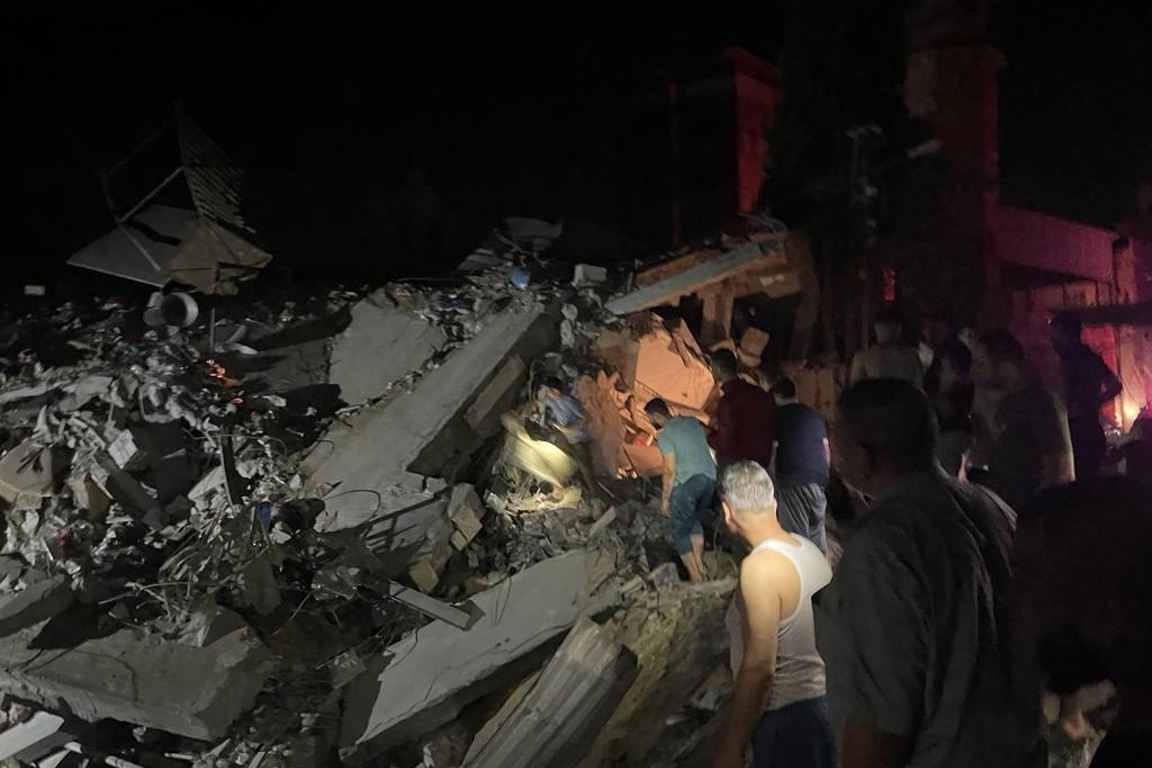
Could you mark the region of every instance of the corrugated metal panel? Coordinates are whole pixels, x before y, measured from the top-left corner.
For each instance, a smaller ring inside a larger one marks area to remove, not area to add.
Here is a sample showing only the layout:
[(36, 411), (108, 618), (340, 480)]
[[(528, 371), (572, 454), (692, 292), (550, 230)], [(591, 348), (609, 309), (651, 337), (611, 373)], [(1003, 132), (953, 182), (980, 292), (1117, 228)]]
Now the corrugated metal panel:
[(240, 208), (240, 195), (245, 175), (242, 169), (234, 165), (225, 153), (199, 128), (182, 117), (178, 123), (180, 151), (188, 186), (198, 211), (201, 215), (244, 231), (253, 231), (243, 219)]
[(79, 251), (69, 259), (68, 264), (158, 287), (171, 281), (167, 269), (179, 250), (181, 243), (190, 235), (197, 220), (197, 213), (185, 209), (159, 205), (154, 205), (144, 209), (123, 226), (113, 230)]
[(473, 745), (465, 761), (465, 768), (534, 768), (538, 766), (565, 768), (576, 765), (585, 753), (592, 739), (611, 715), (635, 678), (637, 667), (635, 656), (615, 642), (606, 631), (587, 618), (582, 618), (573, 628), (528, 693), (486, 743)]

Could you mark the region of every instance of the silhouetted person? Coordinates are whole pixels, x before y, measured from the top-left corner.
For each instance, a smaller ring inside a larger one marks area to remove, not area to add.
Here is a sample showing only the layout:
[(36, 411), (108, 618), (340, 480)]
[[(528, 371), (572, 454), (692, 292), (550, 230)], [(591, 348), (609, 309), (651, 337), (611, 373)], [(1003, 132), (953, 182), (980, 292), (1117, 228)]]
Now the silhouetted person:
[(972, 414), (974, 398), (974, 388), (971, 378), (972, 354), (964, 344), (957, 339), (952, 339), (939, 345), (936, 349), (932, 366), (926, 378), (925, 388), (932, 401), (940, 429), (937, 456), (946, 473), (954, 477), (958, 477), (966, 455), (972, 444)]
[(716, 453), (717, 463), (722, 467), (735, 461), (750, 460), (767, 467), (772, 461), (774, 401), (771, 394), (739, 377), (739, 365), (735, 354), (725, 348), (714, 352), (711, 357), (711, 369), (715, 380), (720, 387), (722, 396), (716, 408), (708, 441)]
[(1020, 515), (1014, 548), (1013, 643), (1020, 672), (1034, 705), (1039, 701), (1041, 685), (1062, 697), (1060, 723), (1071, 736), (1078, 737), (1085, 728), (1081, 712), (1075, 708), (1073, 694), (1080, 688), (1108, 679), (1115, 685), (1120, 711), (1091, 764), (1094, 768), (1152, 766), (1152, 513), (1146, 485), (1119, 478), (1095, 478), (1041, 493)]
[(1053, 394), (1043, 386), (1027, 363), (1022, 345), (1011, 333), (1002, 330), (983, 335), (976, 343), (973, 358), (973, 380), (978, 390), (983, 387), (1003, 392), (991, 422), (981, 424), (982, 438), (986, 441), (987, 471), (971, 478), (993, 490), (1014, 509), (1024, 505), (1040, 490), (1073, 481), (1074, 477), (1072, 449), (1063, 408)]
[(1038, 722), (1025, 718), (1012, 691), (1006, 653), (1005, 610), (1011, 573), (1010, 554), (1014, 514), (1000, 500), (980, 487), (947, 478), (936, 463), (936, 424), (927, 395), (906, 381), (883, 379), (858, 383), (841, 396), (832, 432), (832, 451), (835, 468), (848, 486), (873, 501), (844, 543), (844, 552), (830, 585), (815, 598), (818, 647), (826, 663), (829, 711), (843, 768), (925, 767), (940, 768), (1018, 768), (1038, 743)]
[(777, 493), (779, 504), (779, 520), (785, 530), (802, 536), (813, 542), (823, 552), (827, 552), (826, 520), (827, 508), (826, 487), (829, 481), (830, 456), (826, 425), (823, 417), (814, 409), (798, 401), (794, 381), (783, 377), (774, 385), (773, 392), (776, 402), (776, 444), (774, 468), (777, 480)]
[(1101, 407), (1121, 394), (1122, 386), (1119, 380), (1098, 354), (1082, 343), (1082, 326), (1078, 316), (1071, 312), (1058, 314), (1050, 325), (1053, 346), (1059, 357), (1070, 436), (1074, 452), (1076, 476), (1082, 479), (1099, 472), (1107, 449), (1106, 440), (1100, 417)]
[(853, 384), (866, 379), (893, 378), (907, 381), (918, 387), (923, 386), (924, 368), (916, 347), (903, 343), (903, 324), (898, 316), (890, 313), (881, 316), (875, 321), (873, 326), (877, 342), (868, 349), (857, 353), (852, 362), (850, 380)]

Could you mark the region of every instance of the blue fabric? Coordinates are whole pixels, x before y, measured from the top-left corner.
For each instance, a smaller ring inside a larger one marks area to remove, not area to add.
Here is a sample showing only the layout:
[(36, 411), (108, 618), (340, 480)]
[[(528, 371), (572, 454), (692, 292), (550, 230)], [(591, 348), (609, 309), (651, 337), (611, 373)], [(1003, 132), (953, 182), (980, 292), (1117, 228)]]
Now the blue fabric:
[(764, 713), (755, 730), (752, 738), (753, 768), (835, 768), (835, 749), (828, 717), (826, 701), (822, 698), (799, 702)]
[(824, 419), (817, 411), (803, 404), (795, 403), (779, 407), (776, 412), (775, 438), (779, 445), (776, 456), (776, 470), (779, 486), (786, 487), (808, 485), (826, 485), (829, 480), (829, 466), (824, 446), (827, 430)]
[(714, 495), (716, 486), (714, 478), (699, 474), (692, 477), (685, 482), (674, 486), (669, 499), (669, 508), (672, 525), (671, 539), (679, 554), (684, 555), (693, 551), (691, 537), (704, 535), (702, 522), (709, 513)]
[(657, 443), (662, 454), (675, 454), (675, 485), (681, 485), (699, 474), (716, 480), (716, 469), (707, 440), (707, 434), (701, 422), (692, 417), (675, 417), (668, 420), (657, 435)]
[[(564, 394), (557, 400), (545, 400), (545, 409), (550, 418), (561, 427), (568, 427), (573, 424), (585, 420), (585, 412), (579, 400), (568, 394)], [(573, 443), (582, 443), (590, 441), (591, 437), (585, 426), (568, 436), (568, 440)]]

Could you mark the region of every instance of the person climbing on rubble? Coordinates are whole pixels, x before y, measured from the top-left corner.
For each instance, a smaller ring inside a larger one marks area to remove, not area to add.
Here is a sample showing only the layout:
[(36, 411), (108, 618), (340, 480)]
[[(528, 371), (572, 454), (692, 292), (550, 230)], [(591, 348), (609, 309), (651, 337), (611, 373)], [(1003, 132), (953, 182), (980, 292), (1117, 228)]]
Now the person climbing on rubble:
[(1074, 740), (1087, 736), (1087, 725), (1077, 702), (1077, 690), (1108, 679), (1114, 685), (1120, 709), (1090, 764), (1095, 768), (1152, 765), (1152, 589), (1152, 518), (1147, 499), (1147, 486), (1120, 478), (1092, 478), (1043, 492), (1020, 515), (1013, 551), (1012, 629), (1014, 657), (1034, 704), (1039, 704), (1042, 689), (1062, 697), (1058, 725)]
[(1065, 411), (1053, 394), (1042, 384), (1029, 365), (1022, 344), (1005, 329), (983, 335), (977, 342), (973, 356), (972, 378), (977, 390), (986, 389), (1003, 393), (990, 423), (982, 418), (977, 424), (977, 441), (985, 446), (978, 453), (988, 461), (987, 467), (967, 476), (993, 490), (1013, 509), (1019, 509), (1041, 490), (1070, 482), (1075, 478), (1072, 447)]
[(545, 379), (539, 391), (536, 405), (542, 410), (547, 428), (558, 435), (562, 443), (560, 447), (576, 462), (579, 473), (586, 486), (590, 489), (594, 487), (594, 479), (591, 460), (591, 449), (592, 437), (588, 427), (585, 411), (579, 400), (568, 392), (562, 380), (554, 375)]
[(739, 365), (736, 355), (729, 350), (721, 349), (713, 353), (710, 362), (713, 376), (721, 390), (722, 396), (715, 410), (708, 439), (709, 445), (714, 449), (718, 465), (722, 468), (728, 464), (742, 460), (756, 461), (767, 467), (772, 461), (774, 401), (769, 393), (739, 377)]
[(736, 679), (735, 693), (713, 764), (714, 768), (742, 768), (750, 745), (754, 767), (831, 768), (835, 765), (834, 745), (825, 700), (825, 671), (814, 637), (812, 595), (829, 583), (832, 571), (826, 559), (813, 543), (784, 529), (778, 520), (774, 486), (766, 469), (755, 462), (739, 461), (723, 471), (721, 493), (725, 524), (752, 549), (740, 566), (739, 586), (726, 620), (730, 635), (732, 669)]
[(850, 375), (850, 383), (854, 384), (867, 379), (894, 378), (907, 381), (918, 387), (924, 386), (924, 369), (917, 348), (903, 342), (903, 321), (896, 313), (890, 312), (878, 317), (873, 324), (876, 343), (867, 349), (859, 352), (853, 357)]
[(1107, 442), (1101, 420), (1101, 408), (1122, 393), (1122, 383), (1098, 354), (1082, 342), (1083, 329), (1079, 316), (1072, 311), (1055, 315), (1050, 324), (1052, 345), (1059, 358), (1068, 425), (1074, 456), (1076, 477), (1082, 479), (1100, 472), (1107, 449)]
[(776, 403), (776, 441), (773, 470), (777, 482), (780, 524), (787, 531), (804, 537), (815, 544), (822, 552), (827, 553), (826, 518), (827, 506), (826, 487), (830, 478), (830, 455), (825, 420), (816, 410), (798, 401), (796, 386), (791, 379), (781, 378), (771, 390)]
[(705, 427), (695, 417), (673, 416), (666, 402), (656, 397), (645, 404), (645, 412), (657, 430), (656, 439), (663, 461), (661, 511), (672, 519), (672, 540), (693, 584), (702, 582), (706, 573), (703, 560), (704, 540), (703, 522), (710, 514), (715, 489), (716, 469), (708, 444)]
[(843, 768), (927, 767), (938, 768), (1020, 768), (1041, 749), (1038, 723), (1029, 717), (1013, 684), (1008, 655), (1007, 618), (1014, 514), (995, 495), (976, 485), (947, 478), (936, 461), (936, 423), (927, 394), (904, 380), (867, 380), (850, 388), (840, 399), (832, 431), (832, 461), (847, 486), (872, 501), (845, 541), (843, 556), (828, 587), (814, 598), (818, 648), (826, 664), (828, 708)]

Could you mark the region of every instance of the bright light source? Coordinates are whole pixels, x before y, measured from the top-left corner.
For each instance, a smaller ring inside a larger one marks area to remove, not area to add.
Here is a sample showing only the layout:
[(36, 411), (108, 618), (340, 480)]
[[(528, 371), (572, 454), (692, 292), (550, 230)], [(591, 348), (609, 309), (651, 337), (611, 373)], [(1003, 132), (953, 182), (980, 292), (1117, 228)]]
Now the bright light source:
[(505, 415), (502, 420), (503, 426), (514, 438), (506, 457), (510, 464), (530, 474), (540, 481), (548, 482), (557, 487), (564, 487), (574, 474), (576, 467), (574, 460), (559, 447), (549, 442), (534, 439), (530, 437), (522, 424), (514, 418)]

